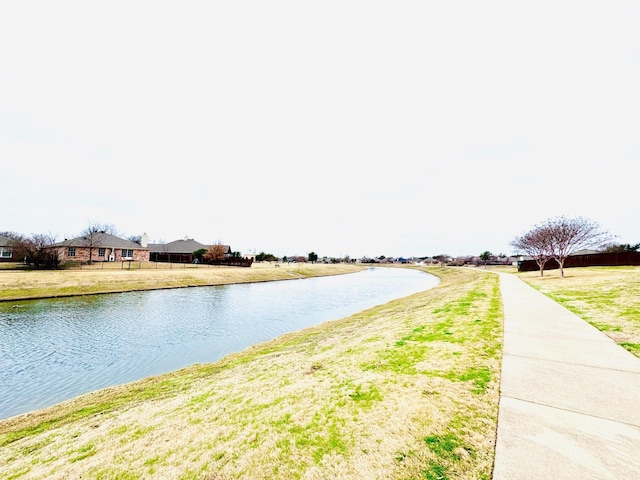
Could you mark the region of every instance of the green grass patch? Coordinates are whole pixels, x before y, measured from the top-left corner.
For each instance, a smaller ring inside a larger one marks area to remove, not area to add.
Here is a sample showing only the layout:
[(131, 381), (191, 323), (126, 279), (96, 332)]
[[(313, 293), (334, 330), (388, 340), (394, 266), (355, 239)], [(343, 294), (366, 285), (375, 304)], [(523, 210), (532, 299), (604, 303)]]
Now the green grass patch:
[(433, 480), (449, 478), (448, 473), (451, 465), (457, 463), (461, 457), (458, 452), (461, 448), (466, 451), (471, 451), (471, 447), (466, 447), (462, 438), (454, 433), (450, 432), (443, 435), (435, 435), (427, 436), (424, 440), (429, 450), (434, 454), (437, 459), (430, 462), (429, 467), (423, 472), (426, 479)]
[(78, 454), (70, 458), (70, 462), (73, 463), (87, 458), (96, 454), (96, 450), (94, 444), (88, 443), (73, 452)]
[(393, 372), (398, 374), (413, 375), (417, 373), (416, 365), (425, 359), (429, 348), (427, 345), (413, 344), (408, 344), (404, 341), (398, 341), (394, 347), (378, 353), (378, 362), (362, 364), (361, 368), (365, 371)]
[(483, 394), (486, 392), (487, 386), (492, 379), (492, 375), (491, 370), (487, 367), (472, 367), (457, 377), (457, 380), (464, 382), (471, 381), (474, 385), (472, 392), (475, 394)]
[(325, 456), (332, 453), (341, 454), (346, 453), (349, 441), (343, 434), (340, 427), (341, 420), (333, 416), (330, 411), (323, 411), (315, 414), (310, 422), (304, 426), (293, 426), (289, 428), (289, 432), (291, 439), (280, 443), (285, 450), (283, 453), (290, 452), (293, 445), (297, 449), (310, 450), (314, 463), (319, 464)]
[(640, 357), (640, 343), (622, 342), (620, 345), (630, 352), (634, 354), (636, 356)]
[(355, 388), (355, 391), (348, 396), (361, 407), (365, 408), (370, 406), (374, 402), (382, 400), (382, 396), (376, 386), (371, 384), (367, 385), (358, 384)]
[(25, 467), (19, 469), (13, 470), (7, 473), (7, 475), (6, 479), (9, 480), (13, 480), (18, 479), (29, 473), (31, 471), (31, 467)]

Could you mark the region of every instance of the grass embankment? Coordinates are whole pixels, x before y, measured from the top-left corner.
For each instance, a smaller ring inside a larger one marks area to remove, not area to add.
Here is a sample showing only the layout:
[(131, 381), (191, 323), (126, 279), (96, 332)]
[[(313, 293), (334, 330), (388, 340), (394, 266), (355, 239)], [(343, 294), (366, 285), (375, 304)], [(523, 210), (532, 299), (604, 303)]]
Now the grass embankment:
[(518, 274), (524, 281), (567, 308), (600, 330), (635, 355), (640, 357), (640, 267), (585, 267), (565, 269), (565, 277), (561, 278), (558, 270), (546, 270), (542, 278), (538, 272), (526, 272)]
[(4, 478), (62, 478), (289, 479), (307, 478), (376, 479), (487, 479), (491, 478), (498, 407), (502, 330), (502, 309), (497, 275), (472, 269), (437, 268), (428, 270), (442, 277), (438, 287), (342, 319), (290, 334), (227, 357), (213, 364), (198, 365), (173, 373), (85, 395), (52, 408), (0, 421), (0, 475)]
[(76, 270), (32, 271), (17, 270), (13, 271), (0, 271), (0, 301), (56, 297), (141, 290), (230, 284), (293, 279), (355, 272), (366, 267), (346, 264), (280, 264), (277, 269), (273, 264), (255, 264), (250, 267), (216, 267), (175, 264), (170, 268), (170, 264), (148, 264), (142, 269), (119, 269), (119, 263), (107, 264), (107, 269), (100, 269), (101, 264)]

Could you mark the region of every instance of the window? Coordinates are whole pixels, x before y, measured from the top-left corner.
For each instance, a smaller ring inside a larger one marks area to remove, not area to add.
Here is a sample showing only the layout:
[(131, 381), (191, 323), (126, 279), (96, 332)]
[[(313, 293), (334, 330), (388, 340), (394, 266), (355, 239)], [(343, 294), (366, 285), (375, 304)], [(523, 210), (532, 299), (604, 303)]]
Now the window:
[(76, 247), (68, 247), (67, 257), (75, 257), (76, 255)]
[(9, 247), (0, 247), (0, 256), (3, 258), (11, 258), (12, 256), (12, 249)]
[(106, 248), (99, 248), (98, 251), (98, 257), (104, 257), (106, 253)]
[(133, 250), (131, 249), (122, 249), (122, 257), (125, 258), (132, 258), (133, 256)]

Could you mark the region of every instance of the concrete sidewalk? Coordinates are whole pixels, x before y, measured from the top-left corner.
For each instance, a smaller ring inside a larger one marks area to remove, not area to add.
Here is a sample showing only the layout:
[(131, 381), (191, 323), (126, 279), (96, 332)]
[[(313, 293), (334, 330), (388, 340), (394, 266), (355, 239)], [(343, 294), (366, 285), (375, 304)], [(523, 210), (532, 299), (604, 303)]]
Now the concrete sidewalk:
[(558, 480), (640, 480), (640, 360), (582, 319), (523, 282), (515, 275), (500, 273), (500, 282), (504, 305), (504, 349), (496, 451), (493, 480), (547, 479)]

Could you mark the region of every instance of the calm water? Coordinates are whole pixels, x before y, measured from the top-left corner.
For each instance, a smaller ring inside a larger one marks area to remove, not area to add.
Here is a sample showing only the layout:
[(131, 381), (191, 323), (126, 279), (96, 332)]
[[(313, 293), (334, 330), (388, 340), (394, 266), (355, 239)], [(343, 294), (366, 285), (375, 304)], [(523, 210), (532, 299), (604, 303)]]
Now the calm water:
[(87, 392), (182, 368), (195, 363), (215, 362), (228, 354), (281, 335), (330, 320), (341, 318), (388, 301), (432, 288), (439, 282), (433, 275), (409, 269), (370, 268), (353, 274), (299, 280), (102, 295), (72, 298), (0, 303), (0, 419), (55, 404)]

